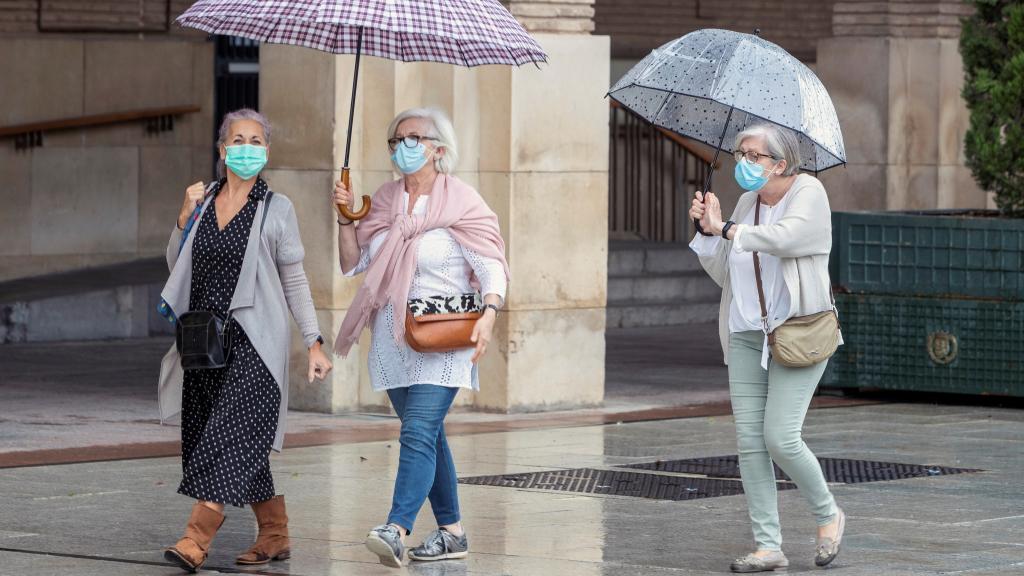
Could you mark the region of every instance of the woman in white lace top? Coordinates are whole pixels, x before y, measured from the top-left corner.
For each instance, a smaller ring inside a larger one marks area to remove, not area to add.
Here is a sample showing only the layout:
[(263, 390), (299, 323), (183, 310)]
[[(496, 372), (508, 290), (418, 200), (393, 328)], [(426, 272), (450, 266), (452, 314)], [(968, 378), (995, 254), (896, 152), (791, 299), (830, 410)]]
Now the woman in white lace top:
[[(423, 503), (429, 499), (438, 526), (421, 545), (408, 551), (411, 560), (434, 560), (465, 557), (469, 544), (460, 522), (456, 472), (442, 422), (460, 388), (479, 389), (477, 362), (486, 351), (497, 315), (506, 295), (508, 268), (497, 219), (476, 191), (450, 174), (458, 161), (454, 130), (449, 120), (437, 109), (412, 109), (397, 116), (388, 128), (388, 143), (392, 161), (402, 178), (384, 185), (375, 193), (369, 215), (357, 225), (340, 218), (338, 236), (341, 270), (345, 276), (367, 273), (336, 340), (335, 350), (345, 356), (365, 325), (371, 326), (370, 373), (373, 389), (386, 391), (402, 423), (400, 460), (388, 522), (371, 530), (365, 543), (385, 565), (401, 566), (406, 538)], [(442, 352), (416, 352), (404, 339), (404, 323), (408, 301), (450, 296), (463, 303), (477, 299), (461, 297), (478, 292), (484, 309), (473, 331), (474, 346)], [(334, 203), (351, 207), (354, 195), (340, 181), (335, 185)]]

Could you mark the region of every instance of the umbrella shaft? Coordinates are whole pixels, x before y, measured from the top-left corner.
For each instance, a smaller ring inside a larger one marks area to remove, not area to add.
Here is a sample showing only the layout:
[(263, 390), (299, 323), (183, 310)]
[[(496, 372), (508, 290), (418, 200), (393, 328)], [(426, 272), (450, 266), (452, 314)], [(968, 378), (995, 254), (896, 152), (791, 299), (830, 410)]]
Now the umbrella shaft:
[(360, 27), (358, 32), (355, 63), (353, 74), (353, 81), (350, 104), (344, 161), (343, 169), (349, 168), (349, 158), (351, 147), (351, 142), (355, 110), (360, 62), (363, 31), (363, 27)]

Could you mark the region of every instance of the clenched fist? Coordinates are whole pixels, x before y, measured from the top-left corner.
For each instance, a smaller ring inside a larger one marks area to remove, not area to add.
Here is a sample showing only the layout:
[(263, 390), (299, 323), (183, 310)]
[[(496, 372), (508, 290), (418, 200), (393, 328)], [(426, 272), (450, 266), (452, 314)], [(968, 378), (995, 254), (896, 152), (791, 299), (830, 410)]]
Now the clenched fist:
[(182, 207), (177, 220), (178, 229), (184, 229), (189, 218), (197, 206), (201, 206), (205, 193), (206, 186), (201, 180), (188, 187), (185, 191), (185, 196)]

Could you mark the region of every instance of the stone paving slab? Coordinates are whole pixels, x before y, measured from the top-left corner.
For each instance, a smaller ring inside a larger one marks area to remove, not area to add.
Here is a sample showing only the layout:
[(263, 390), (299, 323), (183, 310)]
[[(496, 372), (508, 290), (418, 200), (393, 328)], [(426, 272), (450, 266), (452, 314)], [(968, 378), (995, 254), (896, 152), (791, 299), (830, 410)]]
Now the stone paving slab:
[[(253, 570), (239, 570), (231, 561), (255, 537), (255, 524), (248, 510), (232, 509), (215, 542), (208, 573), (390, 575), (657, 576), (724, 574), (731, 558), (744, 554), (752, 542), (742, 495), (679, 502), (537, 490), (460, 485), (461, 503), (472, 547), (469, 559), (388, 569), (360, 545), (367, 529), (385, 519), (397, 464), (398, 442), (386, 440), (285, 450), (272, 459), (278, 490), (287, 496), (294, 550), (292, 560)], [(928, 574), (1002, 575), (1024, 573), (1024, 437), (1024, 412), (993, 408), (915, 405), (878, 405), (811, 411), (805, 437), (817, 455), (978, 468), (982, 473), (834, 486), (835, 495), (850, 517), (843, 553), (828, 574), (906, 576)], [(0, 575), (158, 575), (179, 573), (163, 563), (161, 549), (178, 538), (192, 501), (175, 493), (181, 466), (176, 458), (151, 459), (0, 469)], [(730, 416), (477, 434), (450, 438), (460, 476), (611, 466), (627, 463), (736, 453)], [(786, 552), (791, 561), (790, 573), (821, 573), (812, 565), (814, 524), (798, 491), (779, 492)], [(414, 541), (433, 528), (428, 506), (415, 524)]]

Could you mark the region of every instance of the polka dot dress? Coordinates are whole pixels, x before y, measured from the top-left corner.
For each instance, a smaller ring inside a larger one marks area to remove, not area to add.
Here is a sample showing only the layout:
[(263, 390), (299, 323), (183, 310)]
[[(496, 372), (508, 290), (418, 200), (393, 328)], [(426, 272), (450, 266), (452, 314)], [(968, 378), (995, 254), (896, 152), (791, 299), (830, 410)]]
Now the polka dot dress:
[[(276, 432), (280, 402), (280, 389), (238, 322), (231, 320), (232, 351), (227, 366), (221, 369), (185, 370), (182, 406), (182, 455), (183, 477), (178, 492), (202, 500), (239, 506), (271, 499), (275, 494), (269, 462), (269, 455)], [(239, 277), (250, 232), (259, 202), (267, 192), (266, 184), (258, 179), (245, 205), (223, 230), (218, 229), (215, 202), (211, 202), (198, 225), (194, 241), (190, 310), (211, 310), (226, 316)]]

